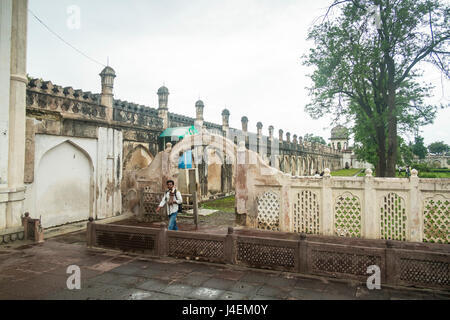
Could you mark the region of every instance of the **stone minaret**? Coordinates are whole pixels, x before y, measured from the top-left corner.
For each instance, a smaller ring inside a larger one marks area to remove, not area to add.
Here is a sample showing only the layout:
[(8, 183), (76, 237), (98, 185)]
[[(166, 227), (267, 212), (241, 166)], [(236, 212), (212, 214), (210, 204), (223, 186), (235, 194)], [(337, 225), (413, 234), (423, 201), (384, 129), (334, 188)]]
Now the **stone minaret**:
[(279, 131), (279, 141), (280, 143), (283, 142), (283, 131), (281, 128)]
[(297, 139), (297, 135), (295, 133), (293, 136), (293, 142), (296, 147), (298, 143)]
[(115, 71), (111, 67), (107, 66), (100, 72), (102, 90), (101, 91), (101, 105), (107, 107), (106, 113), (108, 122), (113, 120), (113, 105), (114, 95), (113, 91), (114, 85), (114, 80), (116, 76)]
[(169, 125), (168, 112), (168, 102), (169, 90), (164, 86), (162, 86), (157, 92), (159, 100), (158, 115), (162, 120), (163, 122), (163, 129), (167, 129)]
[(272, 141), (273, 139), (274, 128), (271, 124), (271, 127), (270, 125), (268, 129), (269, 131), (269, 140)]
[(204, 105), (203, 101), (199, 100), (198, 100), (195, 105), (196, 113), (195, 128), (196, 126), (197, 130), (201, 130), (203, 127), (204, 119), (203, 115), (204, 109)]
[(258, 122), (257, 125), (257, 134), (258, 138), (262, 138), (262, 134), (263, 124), (260, 122)]
[(286, 135), (286, 140), (289, 144), (291, 142), (290, 139), (290, 134), (291, 136), (290, 132), (287, 132)]
[(225, 136), (228, 136), (229, 126), (229, 122), (230, 114), (229, 110), (225, 109), (222, 112), (222, 131), (223, 131)]
[(247, 133), (248, 131), (248, 121), (249, 121), (247, 117), (245, 116), (241, 118), (242, 130), (243, 132)]

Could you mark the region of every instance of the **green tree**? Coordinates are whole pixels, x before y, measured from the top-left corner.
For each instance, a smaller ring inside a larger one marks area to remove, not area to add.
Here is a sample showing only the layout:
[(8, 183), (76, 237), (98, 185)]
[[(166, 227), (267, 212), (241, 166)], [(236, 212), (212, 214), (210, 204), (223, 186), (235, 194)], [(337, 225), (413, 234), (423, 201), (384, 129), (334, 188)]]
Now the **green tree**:
[[(343, 117), (354, 122), (353, 132), (358, 151), (363, 160), (374, 163), (378, 176), (395, 176), (395, 167), (398, 163), (400, 151), (398, 135), (405, 131), (416, 132), (418, 127), (432, 122), (435, 116), (436, 107), (424, 104), (424, 99), (430, 95), (431, 87), (418, 79), (422, 74), (419, 66), (421, 62), (430, 62), (442, 70), (448, 79), (450, 74), (448, 44), (450, 38), (449, 17), (450, 7), (437, 0), (335, 0), (320, 24), (316, 24), (310, 31), (308, 39), (313, 40), (315, 44), (304, 60), (306, 65), (315, 68), (311, 76), (313, 84), (310, 90), (311, 101), (306, 107), (306, 111), (315, 119), (327, 114), (334, 114), (337, 119)], [(340, 11), (331, 17), (334, 9)]]
[(439, 155), (443, 155), (449, 152), (450, 151), (450, 147), (442, 141), (436, 141), (438, 142), (431, 143), (428, 147), (428, 151), (433, 154)]
[(305, 134), (304, 138), (304, 141), (313, 142), (321, 144), (326, 145), (326, 142), (324, 138), (319, 136), (315, 136), (314, 134)]
[(424, 144), (424, 138), (416, 135), (414, 144), (411, 145), (411, 149), (412, 153), (421, 159), (425, 159), (426, 156), (428, 152), (427, 149)]
[(413, 162), (414, 158), (414, 153), (412, 149), (412, 146), (407, 144), (403, 138), (399, 137), (398, 136), (399, 153), (399, 157), (397, 163), (398, 165), (403, 166), (407, 166), (407, 165), (411, 166)]

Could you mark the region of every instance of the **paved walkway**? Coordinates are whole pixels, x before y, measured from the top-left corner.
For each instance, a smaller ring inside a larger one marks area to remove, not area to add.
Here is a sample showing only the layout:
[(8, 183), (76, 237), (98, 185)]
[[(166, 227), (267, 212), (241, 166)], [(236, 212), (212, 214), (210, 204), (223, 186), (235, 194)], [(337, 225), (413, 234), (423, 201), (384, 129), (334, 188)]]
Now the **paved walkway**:
[[(51, 239), (40, 245), (28, 245), (16, 248), (5, 249), (0, 247), (0, 299), (75, 299), (79, 300), (92, 299), (130, 299), (169, 300), (173, 299), (230, 300), (315, 299), (450, 299), (450, 292), (440, 292), (425, 290), (396, 290), (387, 288), (371, 291), (357, 283), (333, 281), (318, 277), (307, 277), (281, 272), (247, 269), (236, 266), (218, 265), (171, 259), (150, 259), (136, 255), (129, 255), (118, 252), (86, 248), (83, 232)], [(68, 276), (66, 270), (69, 265), (78, 265), (81, 270), (81, 290), (68, 290), (66, 284)]]

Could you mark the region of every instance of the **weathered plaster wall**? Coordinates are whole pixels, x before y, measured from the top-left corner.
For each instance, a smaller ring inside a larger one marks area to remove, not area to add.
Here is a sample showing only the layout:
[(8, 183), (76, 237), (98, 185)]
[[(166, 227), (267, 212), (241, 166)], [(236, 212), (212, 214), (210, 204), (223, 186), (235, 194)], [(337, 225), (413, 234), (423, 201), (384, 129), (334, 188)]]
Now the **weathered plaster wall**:
[(45, 227), (64, 224), (70, 222), (86, 220), (92, 211), (93, 185), (93, 168), (91, 159), (85, 152), (76, 145), (68, 141), (66, 141), (47, 151), (41, 159), (37, 167), (36, 180), (36, 211), (36, 216), (42, 217), (41, 224)]
[(44, 227), (55, 226), (75, 221), (86, 220), (90, 217), (101, 219), (121, 214), (121, 201), (120, 184), (122, 177), (122, 135), (120, 131), (99, 127), (98, 132), (98, 138), (83, 138), (42, 134), (36, 134), (34, 140), (34, 182), (27, 184), (25, 208), (32, 216), (41, 216)]
[(208, 170), (207, 174), (208, 182), (208, 192), (212, 194), (216, 194), (221, 192), (222, 172), (222, 160), (215, 149), (207, 149)]

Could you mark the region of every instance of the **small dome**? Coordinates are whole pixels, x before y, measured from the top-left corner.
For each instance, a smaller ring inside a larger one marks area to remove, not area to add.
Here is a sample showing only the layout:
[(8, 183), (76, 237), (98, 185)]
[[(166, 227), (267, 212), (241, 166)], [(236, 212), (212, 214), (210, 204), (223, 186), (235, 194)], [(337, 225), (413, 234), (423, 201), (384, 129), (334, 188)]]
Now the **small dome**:
[(241, 119), (241, 122), (248, 122), (248, 118), (245, 116), (244, 115)]
[(116, 76), (115, 70), (108, 66), (104, 68), (100, 74), (101, 77), (109, 75)]
[(331, 130), (331, 139), (348, 139), (349, 133), (347, 128), (341, 125), (338, 125)]
[(263, 127), (263, 124), (260, 122), (257, 123), (257, 128), (260, 129), (264, 128)]
[(163, 86), (160, 88), (159, 89), (157, 93), (159, 95), (165, 94), (169, 94), (169, 91), (167, 87)]
[(204, 104), (202, 100), (198, 100), (195, 105), (197, 107), (202, 107), (203, 109), (204, 105)]
[(222, 112), (222, 116), (229, 116), (230, 114), (230, 113), (228, 109), (224, 109)]

